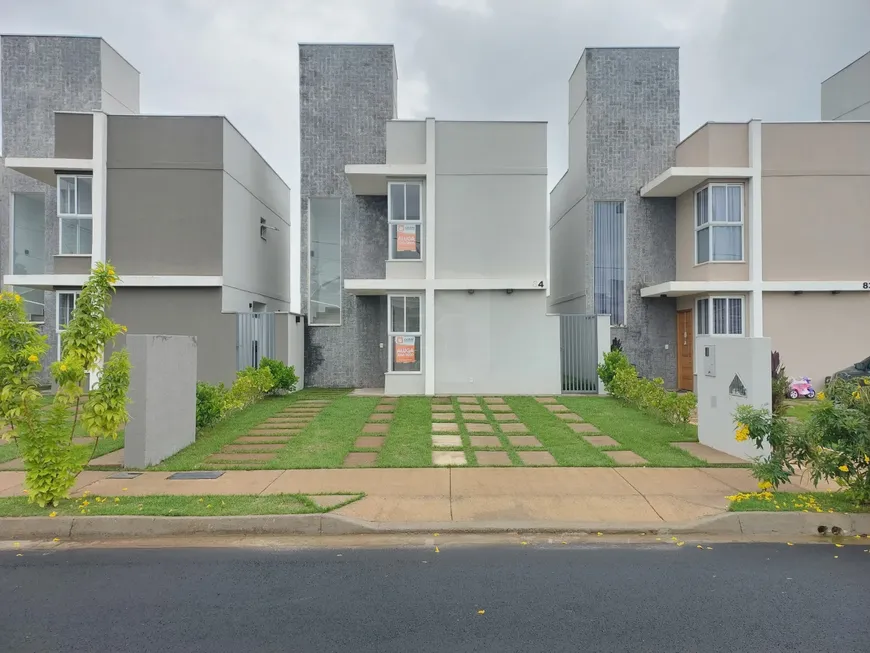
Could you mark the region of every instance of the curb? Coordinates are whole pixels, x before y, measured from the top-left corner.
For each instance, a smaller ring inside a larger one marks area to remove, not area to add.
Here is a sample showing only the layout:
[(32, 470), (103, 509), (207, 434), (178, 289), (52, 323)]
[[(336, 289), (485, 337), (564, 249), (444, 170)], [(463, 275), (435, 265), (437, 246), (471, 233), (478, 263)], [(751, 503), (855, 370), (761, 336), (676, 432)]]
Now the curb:
[(609, 535), (672, 534), (707, 536), (774, 536), (779, 537), (867, 535), (870, 531), (870, 514), (823, 514), (767, 512), (724, 513), (690, 522), (613, 523), (609, 522), (484, 521), (480, 522), (372, 522), (329, 513), (300, 515), (197, 517), (98, 516), (92, 517), (20, 517), (0, 518), (0, 540), (26, 539), (35, 540), (59, 538), (66, 540), (86, 540), (208, 535), (300, 535), (431, 534), (436, 532), (447, 534), (605, 534)]

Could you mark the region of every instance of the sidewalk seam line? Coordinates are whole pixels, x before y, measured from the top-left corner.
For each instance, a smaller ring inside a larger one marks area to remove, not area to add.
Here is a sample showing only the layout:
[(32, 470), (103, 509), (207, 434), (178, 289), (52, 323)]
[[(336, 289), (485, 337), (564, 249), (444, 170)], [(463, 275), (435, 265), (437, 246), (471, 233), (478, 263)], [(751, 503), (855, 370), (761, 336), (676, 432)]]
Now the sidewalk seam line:
[(639, 494), (663, 523), (668, 523), (662, 516), (654, 507), (646, 496), (627, 479), (620, 473), (619, 468), (614, 468), (617, 474), (631, 487)]
[(453, 514), (453, 506), (452, 483), (452, 468), (449, 468), (449, 498), (450, 520), (451, 522), (454, 521)]
[(282, 470), (278, 475), (261, 490), (258, 494), (258, 496), (262, 496), (268, 488), (272, 486), (275, 482), (285, 474), (289, 470)]
[(741, 492), (740, 488), (728, 482), (718, 478), (707, 472), (712, 468), (700, 467), (695, 469), (697, 469), (709, 477), (727, 486), (737, 492)]

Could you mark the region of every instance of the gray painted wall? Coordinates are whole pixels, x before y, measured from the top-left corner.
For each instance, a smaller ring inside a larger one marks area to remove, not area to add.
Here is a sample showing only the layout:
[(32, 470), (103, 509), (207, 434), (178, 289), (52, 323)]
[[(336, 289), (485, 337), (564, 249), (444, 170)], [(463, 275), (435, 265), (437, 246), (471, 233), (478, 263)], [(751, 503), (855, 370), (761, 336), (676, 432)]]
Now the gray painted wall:
[(821, 88), (821, 120), (870, 120), (870, 51), (822, 83)]
[(54, 156), (60, 158), (89, 159), (93, 158), (93, 114), (87, 113), (55, 113), (55, 137)]
[(543, 292), (519, 291), (509, 294), (502, 291), (476, 291), (473, 295), (463, 291), (437, 291), (435, 297), (436, 319), (436, 343), (435, 393), (478, 394), (482, 392), (497, 394), (558, 394), (560, 390), (559, 331), (558, 317), (546, 315), (546, 298)]
[[(676, 253), (675, 208), (674, 199), (640, 199), (640, 187), (674, 162), (675, 148), (679, 141), (679, 54), (677, 48), (587, 48), (569, 85), (571, 125), (570, 166), (574, 168), (576, 156), (586, 156), (578, 174), (570, 169), (551, 197), (551, 247), (552, 309), (561, 313), (594, 311), (593, 276), (594, 262), (593, 213), (595, 201), (624, 200), (626, 209), (627, 233), (626, 327), (612, 329), (612, 335), (620, 338), (627, 354), (643, 376), (661, 376), (670, 388), (676, 385), (676, 305), (674, 299), (640, 299), (640, 288), (674, 278)], [(584, 251), (577, 255), (585, 269), (576, 281), (578, 261), (571, 261), (571, 247)], [(586, 134), (575, 137), (575, 125)], [(585, 310), (580, 311), (579, 299), (585, 299)]]
[[(114, 297), (110, 311), (112, 319), (128, 328), (128, 334), (152, 334), (197, 336), (197, 379), (213, 383), (222, 382), (229, 385), (234, 380), (236, 371), (236, 315), (221, 314), (221, 288), (126, 288), (120, 287)], [(117, 339), (114, 347), (109, 347), (107, 356), (117, 347), (125, 347), (126, 337), (121, 334)]]
[[(308, 45), (299, 45), (300, 77), (300, 113), (301, 287), (302, 311), (308, 313), (308, 266), (310, 255), (308, 236), (308, 198), (313, 197), (339, 197), (342, 201), (342, 280), (357, 278), (385, 278), (387, 230), (386, 197), (354, 197), (344, 173), (345, 164), (386, 163), (386, 123), (395, 117), (395, 60), (393, 47), (386, 45)], [(311, 386), (336, 387), (381, 387), (384, 382), (385, 358), (379, 344), (386, 341), (386, 322), (385, 297), (358, 297), (342, 292), (342, 326), (308, 326), (306, 330), (306, 383)]]

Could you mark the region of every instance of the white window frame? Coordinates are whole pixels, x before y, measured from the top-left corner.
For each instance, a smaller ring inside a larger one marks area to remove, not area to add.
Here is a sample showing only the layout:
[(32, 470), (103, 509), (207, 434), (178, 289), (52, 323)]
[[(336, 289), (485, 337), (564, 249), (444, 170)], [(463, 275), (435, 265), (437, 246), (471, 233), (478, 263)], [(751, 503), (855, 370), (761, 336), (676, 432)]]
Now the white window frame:
[[(423, 229), (424, 186), (422, 181), (412, 179), (408, 180), (397, 179), (397, 180), (388, 181), (387, 188), (388, 222), (388, 236), (387, 240), (388, 256), (388, 261), (405, 261), (416, 262), (423, 261), (424, 256), (423, 254), (425, 247)], [(419, 229), (420, 239), (420, 256), (417, 258), (398, 258), (393, 256), (392, 243), (392, 235), (394, 226), (409, 224), (414, 225)], [(416, 185), (419, 189), (419, 208), (420, 220), (410, 220), (406, 218), (398, 219), (393, 219), (392, 194), (392, 187), (396, 185), (401, 185), (405, 188), (404, 195), (405, 214), (407, 214), (407, 185)]]
[[(307, 316), (306, 325), (313, 327), (340, 327), (343, 323), (343, 259), (343, 248), (342, 244), (343, 232), (343, 218), (344, 200), (327, 196), (314, 196), (308, 198), (307, 205), (307, 247), (306, 254), (308, 258), (306, 263), (307, 279)], [(312, 233), (311, 226), (311, 199), (339, 199), (339, 228), (338, 232), (339, 252), (339, 274), (338, 281), (340, 290), (338, 311), (339, 317), (337, 323), (312, 323), (311, 274)]]
[[(79, 206), (79, 180), (83, 178), (91, 179), (91, 203), (93, 208), (93, 175), (69, 174), (57, 174), (57, 189), (56, 193), (58, 224), (59, 228), (58, 239), (58, 255), (63, 256), (84, 256), (91, 257), (93, 250), (93, 216), (92, 212), (87, 214), (81, 213), (69, 213), (61, 211), (61, 180), (75, 180), (75, 195), (76, 211), (78, 211)], [(77, 252), (73, 253), (63, 253), (63, 224), (65, 219), (72, 219), (77, 221)], [(80, 220), (91, 220), (91, 252), (87, 253), (81, 253), (81, 239)]]
[[(424, 300), (423, 296), (419, 294), (389, 294), (387, 298), (388, 343), (389, 347), (388, 356), (388, 373), (393, 374), (415, 375), (423, 373), (422, 343), (422, 339)], [(420, 366), (420, 370), (393, 370), (394, 341), (393, 338), (396, 336), (413, 336), (417, 338), (419, 343)], [(404, 299), (413, 298), (419, 299), (420, 305), (420, 329), (416, 331), (407, 331), (407, 302), (404, 314), (404, 326), (406, 330), (402, 331), (393, 330), (392, 316), (393, 316), (392, 306), (393, 300), (400, 298)]]
[[(718, 295), (704, 297), (697, 299), (695, 303), (695, 322), (694, 327), (696, 336), (729, 337), (746, 337), (746, 298), (741, 295)], [(741, 310), (740, 333), (713, 333), (715, 321), (714, 318), (714, 300), (726, 300), (726, 328), (730, 330), (731, 323), (730, 316), (730, 304), (729, 300), (740, 300)], [(708, 302), (707, 307), (707, 315), (708, 327), (705, 334), (700, 327), (700, 311), (699, 307), (702, 302)]]
[[(693, 219), (694, 231), (693, 235), (694, 261), (695, 266), (705, 265), (713, 263), (718, 264), (746, 263), (745, 240), (745, 188), (743, 183), (731, 182), (708, 183), (697, 189), (693, 195)], [(726, 187), (726, 199), (728, 187), (740, 187), (740, 222), (713, 221), (713, 194), (712, 189), (716, 187)], [(714, 259), (713, 244), (713, 232), (715, 227), (740, 227), (741, 260), (725, 260), (719, 261)], [(707, 228), (709, 260), (704, 262), (698, 262), (698, 232)], [(701, 225), (698, 224), (698, 195), (705, 190), (707, 191), (707, 222)]]
[[(62, 356), (61, 339), (61, 333), (66, 329), (61, 327), (60, 319), (61, 311), (60, 305), (61, 301), (61, 296), (66, 295), (74, 296), (72, 309), (75, 310), (76, 304), (81, 293), (80, 289), (75, 291), (58, 291), (55, 293), (56, 305), (55, 321), (57, 334), (57, 360), (60, 361)], [(70, 314), (70, 320), (72, 317), (72, 312)]]
[[(623, 319), (621, 323), (611, 323), (610, 327), (626, 327), (628, 322), (628, 312), (627, 308), (628, 292), (628, 268), (627, 245), (628, 238), (627, 227), (627, 201), (624, 199), (611, 199), (609, 200), (593, 200), (593, 207), (592, 219), (594, 228), (595, 214), (594, 212), (596, 203), (618, 203), (622, 204), (623, 264), (623, 299), (622, 303), (623, 313)], [(596, 263), (594, 255), (595, 247), (595, 235), (593, 232), (593, 305), (595, 301), (594, 272)]]

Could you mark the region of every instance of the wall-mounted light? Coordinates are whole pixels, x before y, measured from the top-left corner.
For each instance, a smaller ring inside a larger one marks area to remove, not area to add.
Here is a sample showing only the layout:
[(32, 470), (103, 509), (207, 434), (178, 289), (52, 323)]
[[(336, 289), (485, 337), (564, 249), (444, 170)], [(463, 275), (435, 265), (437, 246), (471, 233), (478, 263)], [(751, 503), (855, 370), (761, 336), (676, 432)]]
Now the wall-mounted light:
[(794, 291), (794, 295), (799, 295), (803, 294), (803, 291)]
[(468, 289), (467, 292), (469, 295), (473, 295), (475, 291), (473, 290), (475, 289)]
[(513, 289), (506, 289), (506, 294), (510, 295), (511, 294), (514, 292)]
[(832, 291), (831, 295), (836, 295), (840, 294), (840, 291), (834, 290), (836, 291)]

